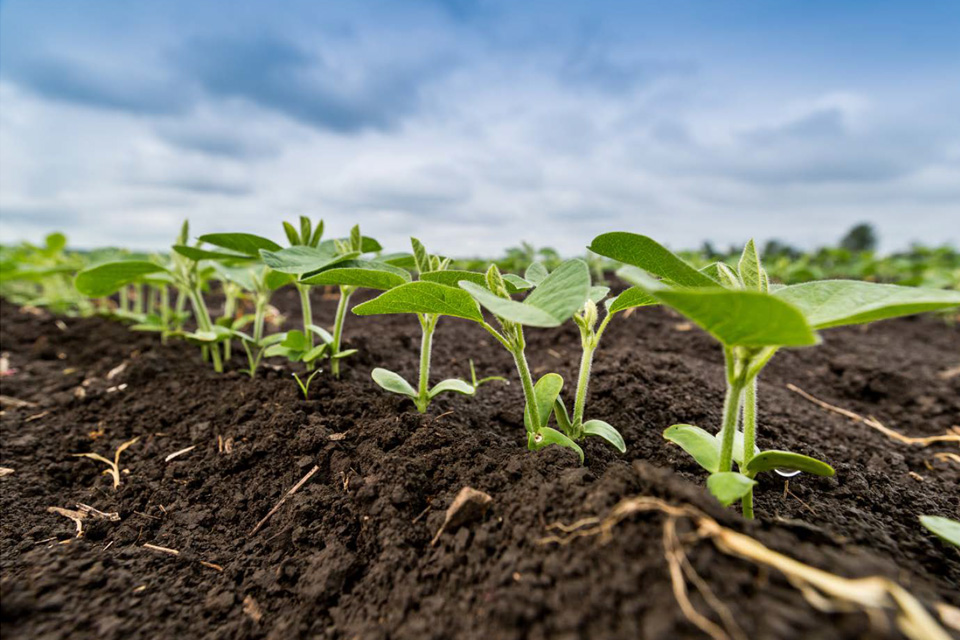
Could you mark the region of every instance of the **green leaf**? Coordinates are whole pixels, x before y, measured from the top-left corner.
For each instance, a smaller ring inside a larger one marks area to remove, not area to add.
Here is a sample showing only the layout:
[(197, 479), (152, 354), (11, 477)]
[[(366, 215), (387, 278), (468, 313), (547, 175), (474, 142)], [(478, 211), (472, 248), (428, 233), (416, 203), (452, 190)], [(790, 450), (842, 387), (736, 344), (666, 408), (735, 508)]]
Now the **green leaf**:
[(572, 429), (572, 423), (562, 399), (558, 396), (554, 404), (554, 414), (562, 432), (568, 435), (571, 435)]
[(528, 407), (525, 407), (525, 423), (530, 424), (532, 431), (545, 427), (548, 423), (553, 408), (563, 386), (563, 380), (561, 376), (555, 373), (549, 373), (541, 377), (534, 386), (534, 394), (540, 420), (540, 425), (533, 425), (530, 416)]
[(630, 308), (657, 305), (658, 301), (639, 287), (631, 287), (620, 294), (615, 298), (608, 302), (608, 313), (616, 313)]
[(700, 466), (711, 473), (716, 473), (719, 469), (721, 453), (721, 444), (715, 436), (696, 426), (685, 424), (677, 424), (666, 429), (663, 434), (664, 438), (678, 445), (686, 452), (693, 457)]
[(523, 277), (525, 280), (531, 283), (535, 286), (540, 284), (548, 275), (548, 271), (542, 263), (538, 261), (535, 261), (530, 264), (526, 270)]
[[(419, 275), (420, 280), (434, 282), (456, 288), (460, 281), (468, 281), (485, 288), (487, 287), (486, 277), (484, 273), (462, 270), (445, 270), (441, 271), (432, 271), (424, 272)], [(522, 290), (506, 281), (507, 292), (513, 294)]]
[(474, 386), (460, 379), (447, 379), (438, 383), (429, 391), (428, 396), (431, 399), (441, 392), (454, 392), (470, 396), (474, 395), (476, 390)]
[(659, 276), (679, 286), (688, 287), (708, 287), (717, 286), (717, 282), (694, 268), (660, 244), (646, 236), (625, 232), (613, 232), (596, 236), (589, 247), (591, 251), (626, 264), (634, 266)]
[(456, 317), (477, 322), (483, 322), (483, 318), (475, 300), (465, 291), (433, 282), (415, 281), (407, 283), (386, 291), (376, 298), (353, 308), (353, 313), (363, 316), (368, 315), (406, 313), (416, 313), (437, 314)]
[(594, 302), (595, 304), (599, 304), (606, 297), (610, 290), (610, 288), (605, 286), (591, 286), (589, 290), (588, 296), (590, 300)]
[(173, 245), (172, 248), (175, 252), (188, 258), (193, 261), (210, 260), (223, 260), (238, 261), (249, 260), (250, 256), (232, 253), (216, 251), (212, 251), (186, 245)]
[(302, 331), (298, 330), (289, 330), (281, 344), (284, 347), (296, 351), (303, 351), (308, 348), (308, 342), (306, 337)]
[(255, 258), (259, 258), (261, 249), (272, 251), (280, 251), (282, 247), (271, 240), (257, 235), (245, 233), (216, 233), (200, 236), (199, 240), (209, 244)]
[(333, 251), (326, 250), (321, 243), (321, 248), (299, 245), (276, 251), (261, 250), (260, 254), (264, 262), (272, 269), (281, 273), (297, 275), (318, 270), (346, 260), (350, 260), (358, 257), (359, 253), (351, 253), (338, 255)]
[(430, 264), (429, 255), (424, 246), (417, 238), (411, 237), (411, 244), (413, 249), (414, 261), (418, 272), (422, 273), (430, 270)]
[(298, 232), (297, 233), (296, 229), (289, 223), (285, 221), (282, 224), (286, 236), (289, 242), (293, 246), (297, 246), (301, 244)]
[(299, 281), (307, 284), (316, 285), (328, 285), (353, 286), (381, 290), (386, 290), (410, 282), (411, 276), (406, 270), (376, 261), (358, 259), (341, 261), (328, 268), (304, 274)]
[(516, 292), (529, 290), (534, 287), (534, 284), (521, 277), (514, 274), (508, 274), (503, 274), (503, 279), (512, 289), (508, 287), (508, 292)]
[(677, 310), (709, 333), (726, 346), (803, 346), (816, 344), (818, 339), (801, 312), (795, 307), (772, 295), (759, 292), (713, 288), (715, 289), (662, 289), (651, 292), (653, 296)]
[(552, 444), (572, 449), (577, 453), (581, 465), (584, 460), (584, 455), (582, 449), (571, 439), (559, 431), (548, 427), (542, 427), (538, 432), (528, 434), (528, 449), (535, 451), (540, 450)]
[(337, 360), (345, 358), (353, 355), (358, 353), (358, 349), (346, 349), (348, 350), (343, 350), (336, 353), (330, 356), (332, 360)]
[(268, 290), (273, 291), (293, 282), (297, 279), (294, 274), (289, 274), (277, 271), (271, 269), (267, 269), (264, 278), (264, 284)]
[(321, 218), (317, 224), (312, 235), (309, 239), (308, 244), (313, 247), (317, 247), (323, 235), (324, 227), (324, 222)]
[(105, 263), (85, 269), (79, 272), (75, 280), (75, 285), (78, 291), (84, 295), (95, 298), (111, 295), (124, 286), (133, 283), (150, 274), (168, 271), (162, 266), (148, 261), (119, 261)]
[(799, 308), (806, 316), (811, 326), (817, 329), (864, 323), (911, 314), (960, 306), (960, 291), (909, 287), (849, 280), (823, 280), (784, 287), (777, 290), (773, 295)]
[(311, 324), (306, 328), (312, 333), (318, 336), (324, 343), (329, 344), (333, 342), (333, 338), (331, 334), (325, 329), (315, 324)]
[(556, 327), (568, 319), (583, 306), (587, 299), (590, 285), (589, 269), (584, 261), (576, 259), (564, 262), (552, 273), (522, 302), (498, 297), (487, 289), (468, 281), (460, 281), (460, 287), (467, 291), (482, 305), (492, 313), (506, 320), (529, 326), (540, 327)]
[(746, 290), (764, 291), (762, 275), (762, 269), (759, 256), (753, 239), (750, 239), (744, 248), (742, 255), (738, 264), (738, 269), (740, 280)]
[(65, 248), (67, 243), (67, 238), (63, 233), (57, 232), (48, 234), (45, 238), (45, 244), (47, 252), (55, 253), (59, 252)]
[(588, 421), (583, 424), (583, 428), (584, 434), (600, 437), (608, 442), (621, 453), (625, 453), (626, 449), (625, 443), (620, 433), (614, 427), (603, 421), (594, 419)]
[(300, 361), (307, 363), (312, 362), (322, 357), (330, 345), (324, 343), (316, 346), (306, 352), (300, 357)]
[(409, 383), (398, 374), (383, 368), (375, 368), (372, 372), (372, 377), (375, 382), (384, 389), (390, 392), (408, 396), (413, 398), (417, 398), (417, 393)]
[(414, 257), (412, 254), (403, 252), (396, 252), (398, 253), (383, 254), (377, 258), (378, 261), (408, 270), (416, 270), (416, 265)]
[(707, 486), (709, 490), (718, 500), (723, 506), (729, 506), (739, 500), (751, 490), (757, 483), (753, 480), (742, 474), (735, 472), (715, 472), (710, 475), (707, 480)]
[(928, 530), (936, 535), (943, 540), (955, 546), (960, 547), (960, 522), (949, 518), (938, 516), (924, 515), (919, 518), (922, 525)]
[(835, 470), (829, 465), (823, 462), (804, 455), (784, 451), (768, 450), (760, 453), (751, 459), (746, 468), (747, 473), (753, 474), (773, 470), (778, 468), (805, 472), (813, 475), (831, 477), (835, 475)]
[(300, 236), (301, 244), (309, 245), (312, 231), (312, 224), (309, 218), (307, 216), (299, 215), (300, 231)]
[[(360, 254), (375, 253), (383, 250), (383, 248), (377, 240), (366, 236), (362, 236)], [(351, 238), (326, 239), (318, 244), (318, 248), (325, 251), (336, 252), (336, 241), (351, 243)]]

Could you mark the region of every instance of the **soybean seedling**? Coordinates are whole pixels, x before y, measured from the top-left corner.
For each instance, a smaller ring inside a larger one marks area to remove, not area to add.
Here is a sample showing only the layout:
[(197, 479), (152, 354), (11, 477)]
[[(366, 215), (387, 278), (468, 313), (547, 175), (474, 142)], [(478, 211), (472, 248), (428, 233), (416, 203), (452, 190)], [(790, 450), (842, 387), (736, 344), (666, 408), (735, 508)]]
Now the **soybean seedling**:
[(104, 464), (108, 467), (102, 474), (112, 476), (114, 490), (121, 485), (121, 474), (119, 464), (120, 455), (128, 448), (137, 442), (139, 437), (133, 439), (125, 442), (120, 445), (115, 452), (113, 460), (107, 458), (95, 453), (87, 453), (71, 454), (75, 457), (83, 457), (95, 460)]
[(355, 225), (351, 230), (350, 237), (333, 241), (333, 246), (339, 259), (316, 267), (300, 276), (300, 282), (312, 286), (321, 285), (338, 287), (339, 297), (332, 334), (327, 342), (331, 371), (336, 378), (340, 376), (340, 362), (346, 357), (355, 353), (355, 349), (343, 349), (343, 334), (350, 298), (359, 288), (369, 288), (377, 290), (386, 290), (410, 281), (410, 274), (405, 270), (383, 261), (361, 258), (362, 254), (380, 250), (380, 245), (376, 241), (362, 236), (359, 226)]
[[(375, 382), (385, 390), (411, 398), (420, 413), (425, 413), (431, 400), (442, 392), (452, 392), (473, 396), (481, 384), (494, 380), (506, 381), (498, 376), (477, 380), (472, 361), (470, 362), (471, 382), (458, 379), (446, 379), (430, 388), (429, 379), (433, 336), (439, 319), (446, 313), (436, 312), (421, 312), (420, 300), (430, 296), (439, 299), (460, 298), (459, 305), (451, 305), (451, 309), (476, 309), (476, 305), (466, 292), (436, 283), (416, 281), (404, 283), (389, 289), (378, 297), (354, 308), (353, 312), (358, 315), (405, 313), (415, 313), (418, 317), (422, 332), (419, 379), (416, 391), (400, 374), (378, 367), (371, 374)], [(420, 241), (411, 237), (415, 267), (420, 275), (444, 272), (448, 269), (451, 260), (428, 254)]]
[[(331, 359), (331, 371), (339, 377), (339, 360), (356, 352), (341, 349), (344, 323), (350, 297), (358, 286), (349, 283), (328, 281), (323, 277), (316, 277), (322, 272), (342, 265), (342, 270), (335, 272), (342, 275), (344, 271), (366, 270), (364, 261), (354, 262), (364, 253), (379, 251), (383, 248), (375, 240), (362, 237), (359, 227), (355, 225), (349, 238), (322, 241), (317, 244), (298, 245), (278, 251), (261, 251), (264, 262), (274, 270), (297, 276), (296, 284), (301, 293), (302, 306), (309, 310), (309, 289), (320, 284), (338, 285), (340, 295), (332, 334), (318, 330), (307, 310), (304, 314), (304, 332), (312, 349), (314, 335), (319, 336), (325, 347), (324, 352)], [(285, 227), (289, 238), (293, 228), (288, 223)], [(308, 370), (312, 368), (313, 364), (308, 364)]]
[[(711, 474), (707, 487), (726, 506), (742, 499), (745, 517), (752, 518), (754, 478), (763, 471), (777, 470), (784, 475), (802, 472), (827, 476), (835, 475), (832, 467), (814, 458), (784, 451), (760, 451), (757, 445), (757, 376), (780, 348), (810, 346), (820, 342), (816, 330), (953, 307), (960, 304), (960, 292), (885, 285), (854, 281), (825, 280), (784, 287), (771, 286), (752, 241), (748, 243), (735, 270), (720, 262), (698, 271), (648, 237), (618, 231), (596, 237), (589, 249), (628, 265), (617, 273), (657, 300), (677, 310), (717, 339), (723, 347), (727, 383), (721, 431), (716, 437), (693, 425), (675, 425), (666, 430), (665, 437), (679, 445)], [(743, 407), (743, 433), (737, 427)], [(661, 277), (661, 282), (648, 277), (645, 271)], [(738, 463), (739, 473), (732, 470), (733, 461)]]
[[(240, 261), (248, 258), (239, 254), (208, 251), (198, 247), (186, 245), (189, 228), (188, 223), (184, 222), (170, 258), (169, 266), (145, 260), (129, 260), (106, 262), (85, 269), (76, 274), (75, 285), (79, 292), (90, 297), (104, 297), (124, 289), (130, 284), (143, 282), (146, 277), (166, 274), (182, 296), (190, 300), (197, 326), (195, 331), (181, 334), (188, 340), (201, 346), (204, 354), (209, 354), (216, 372), (222, 372), (223, 366), (218, 344), (231, 338), (230, 330), (213, 324), (203, 296), (203, 291), (213, 271), (207, 267), (201, 268), (200, 263), (207, 260), (219, 260)], [(177, 305), (176, 313), (182, 312), (182, 297)]]

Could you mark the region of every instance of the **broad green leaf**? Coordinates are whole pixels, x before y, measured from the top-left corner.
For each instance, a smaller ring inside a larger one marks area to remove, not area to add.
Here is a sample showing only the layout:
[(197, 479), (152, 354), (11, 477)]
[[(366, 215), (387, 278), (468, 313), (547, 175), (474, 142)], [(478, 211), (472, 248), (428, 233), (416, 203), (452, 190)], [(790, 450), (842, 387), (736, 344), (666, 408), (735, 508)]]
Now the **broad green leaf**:
[(538, 308), (526, 305), (524, 303), (500, 297), (489, 291), (486, 287), (464, 280), (458, 285), (484, 307), (496, 315), (511, 321), (530, 326), (539, 327), (552, 327), (559, 326), (563, 321), (555, 318), (545, 311)]
[(581, 465), (584, 460), (584, 455), (582, 449), (571, 439), (559, 431), (548, 427), (542, 427), (538, 432), (528, 434), (528, 447), (530, 450), (537, 451), (546, 447), (552, 444), (572, 449), (577, 453)]
[(482, 305), (492, 313), (506, 320), (533, 327), (556, 327), (568, 319), (583, 306), (588, 297), (590, 284), (589, 268), (582, 260), (570, 260), (563, 263), (552, 273), (522, 302), (498, 297), (486, 288), (467, 281), (460, 281), (460, 287), (467, 291)]
[(460, 379), (447, 379), (440, 382), (429, 391), (428, 396), (431, 399), (441, 392), (454, 392), (470, 396), (474, 395), (476, 390), (474, 386)]
[(120, 261), (105, 263), (85, 269), (79, 272), (75, 280), (75, 285), (78, 291), (84, 295), (95, 298), (111, 295), (124, 286), (138, 281), (145, 276), (160, 272), (168, 272), (163, 266), (147, 261)]
[[(444, 270), (442, 271), (434, 271), (424, 272), (419, 275), (420, 280), (433, 282), (457, 288), (459, 282), (465, 280), (486, 288), (487, 284), (485, 275), (484, 273), (461, 270)], [(505, 281), (508, 293), (516, 293), (522, 291), (509, 282)]]
[(588, 248), (593, 252), (652, 273), (681, 287), (710, 287), (717, 286), (717, 282), (691, 266), (660, 244), (646, 236), (625, 232), (613, 232), (597, 236)]
[(353, 355), (358, 353), (358, 349), (346, 349), (348, 350), (343, 350), (331, 355), (330, 358), (333, 360), (337, 360), (345, 358)]
[(610, 288), (605, 286), (591, 286), (589, 290), (588, 298), (596, 304), (598, 304), (606, 297), (610, 290)]
[(514, 274), (508, 274), (503, 274), (503, 278), (506, 283), (514, 289), (512, 291), (508, 288), (509, 292), (520, 291), (525, 291), (534, 287), (534, 283), (531, 282)]
[(465, 291), (433, 282), (421, 281), (413, 281), (388, 290), (372, 300), (353, 307), (353, 313), (363, 316), (368, 315), (406, 313), (421, 313), (446, 315), (483, 323), (483, 318), (475, 300)]
[(195, 261), (208, 260), (221, 260), (238, 261), (251, 260), (250, 256), (229, 252), (213, 251), (186, 245), (173, 245), (172, 249), (177, 253)]
[(721, 444), (714, 435), (696, 426), (685, 424), (677, 424), (666, 429), (663, 434), (664, 438), (679, 445), (683, 450), (693, 457), (700, 466), (711, 473), (716, 473), (719, 469), (721, 450)]
[(47, 251), (53, 253), (59, 252), (66, 247), (67, 239), (63, 233), (57, 232), (48, 234), (45, 238), (45, 243)]
[(829, 465), (823, 462), (804, 455), (783, 451), (770, 450), (760, 453), (751, 459), (746, 468), (747, 473), (754, 474), (779, 468), (804, 472), (814, 475), (830, 477), (835, 476), (835, 470)]
[(267, 269), (264, 278), (264, 284), (271, 292), (293, 282), (297, 279), (295, 275), (281, 272), (271, 269)]
[(548, 271), (541, 262), (535, 261), (529, 265), (524, 274), (523, 279), (535, 285), (539, 285), (548, 275)]
[(710, 475), (707, 480), (707, 486), (709, 490), (718, 500), (723, 506), (729, 506), (739, 500), (751, 490), (757, 483), (753, 480), (742, 474), (735, 472), (715, 472)]
[(308, 348), (308, 342), (306, 337), (302, 331), (298, 330), (289, 330), (281, 344), (281, 345), (286, 348), (297, 351), (303, 351)]
[(413, 398), (417, 398), (417, 393), (409, 383), (398, 374), (383, 368), (375, 368), (371, 374), (374, 381), (380, 386), (386, 390), (395, 393), (408, 396)]
[(295, 355), (301, 352), (298, 350), (293, 350), (280, 344), (273, 344), (266, 347), (263, 353), (263, 357), (269, 358), (274, 357), (285, 357), (289, 359), (294, 359)]
[(650, 306), (660, 304), (657, 300), (643, 290), (638, 287), (631, 287), (620, 294), (615, 298), (608, 301), (608, 313), (616, 313), (631, 308), (645, 306)]
[(547, 276), (525, 300), (523, 304), (541, 309), (562, 322), (582, 308), (590, 293), (590, 279), (589, 268), (583, 260), (575, 259), (566, 261), (559, 266), (555, 271)]
[(410, 282), (411, 276), (406, 270), (377, 261), (357, 259), (339, 262), (328, 268), (305, 274), (300, 278), (301, 282), (313, 285), (326, 285), (353, 286), (381, 290), (386, 290)]
[(213, 325), (210, 330), (200, 330), (184, 334), (184, 336), (188, 341), (196, 343), (209, 344), (220, 342), (228, 340), (233, 336), (233, 332), (229, 329), (218, 325)]
[(672, 307), (694, 322), (726, 346), (803, 346), (816, 344), (818, 339), (801, 312), (795, 307), (772, 295), (759, 292), (715, 288), (711, 289), (662, 289), (651, 292), (653, 296)]
[(600, 437), (608, 442), (612, 445), (621, 453), (625, 453), (626, 449), (625, 443), (620, 433), (614, 427), (603, 421), (594, 419), (586, 422), (583, 425), (584, 434)]
[(281, 343), (286, 337), (286, 332), (278, 332), (280, 333), (275, 333), (262, 338), (260, 342), (260, 346), (266, 347), (272, 345)]
[(848, 280), (823, 280), (784, 287), (777, 290), (773, 295), (799, 308), (806, 316), (811, 326), (818, 329), (871, 322), (884, 319), (960, 306), (960, 291), (909, 287)]
[(245, 233), (215, 233), (200, 236), (199, 240), (206, 243), (255, 258), (259, 258), (261, 249), (272, 251), (278, 251), (282, 249), (280, 245), (266, 238), (257, 235)]
[(738, 270), (740, 279), (745, 289), (755, 291), (764, 291), (762, 273), (762, 269), (759, 256), (753, 239), (750, 239), (744, 248), (742, 255), (738, 264)]
[(541, 377), (534, 386), (534, 394), (540, 420), (540, 425), (533, 425), (529, 413), (529, 408), (525, 406), (525, 422), (531, 425), (533, 432), (539, 428), (546, 427), (553, 408), (563, 386), (563, 380), (561, 376), (555, 373), (549, 373)]
[(936, 535), (943, 540), (955, 546), (960, 547), (960, 522), (949, 518), (938, 516), (924, 515), (919, 518), (922, 525), (928, 530)]
[(335, 251), (331, 251), (320, 248), (300, 245), (274, 251), (261, 250), (260, 254), (263, 260), (271, 269), (283, 273), (297, 275), (314, 271), (343, 261), (357, 258), (359, 253), (349, 253), (338, 256)]

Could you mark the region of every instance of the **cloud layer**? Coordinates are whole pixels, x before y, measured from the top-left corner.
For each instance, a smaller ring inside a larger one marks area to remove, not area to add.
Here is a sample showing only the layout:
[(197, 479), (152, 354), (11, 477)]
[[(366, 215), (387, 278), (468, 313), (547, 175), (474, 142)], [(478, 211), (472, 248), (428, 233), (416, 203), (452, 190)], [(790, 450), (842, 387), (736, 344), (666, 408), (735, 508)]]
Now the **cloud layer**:
[(279, 237), (281, 220), (301, 214), (324, 217), (336, 233), (359, 221), (366, 232), (400, 249), (410, 234), (457, 256), (496, 253), (521, 239), (576, 254), (595, 233), (620, 228), (648, 233), (676, 246), (737, 243), (750, 236), (785, 239), (806, 247), (830, 241), (861, 219), (876, 223), (886, 249), (902, 248), (912, 241), (960, 243), (960, 46), (950, 34), (960, 31), (960, 7), (934, 1), (900, 9), (860, 2), (759, 12), (751, 2), (715, 4), (683, 0), (671, 5), (617, 4), (443, 2), (365, 3), (200, 3), (48, 2), (7, 0), (0, 7), (0, 233), (5, 243), (63, 228), (77, 246), (114, 244), (156, 249), (168, 243), (186, 216), (196, 232), (243, 229)]

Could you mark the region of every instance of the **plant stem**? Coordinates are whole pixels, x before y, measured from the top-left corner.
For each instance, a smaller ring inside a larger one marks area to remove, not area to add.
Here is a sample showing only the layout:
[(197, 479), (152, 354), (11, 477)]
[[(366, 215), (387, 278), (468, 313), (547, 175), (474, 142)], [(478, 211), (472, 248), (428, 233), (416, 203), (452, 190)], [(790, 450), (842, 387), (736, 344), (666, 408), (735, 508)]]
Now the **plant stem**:
[(418, 314), (419, 316), (422, 328), (422, 335), (418, 397), (416, 403), (417, 408), (420, 413), (425, 413), (430, 400), (428, 396), (429, 376), (431, 359), (432, 337), (438, 316), (427, 314)]
[(168, 297), (169, 293), (167, 284), (162, 284), (160, 287), (160, 314), (163, 330), (161, 333), (161, 343), (166, 345), (167, 341), (170, 318), (169, 301)]
[(732, 470), (732, 460), (734, 437), (738, 427), (738, 422), (743, 385), (742, 381), (736, 379), (728, 382), (724, 404), (724, 410), (723, 423), (721, 431), (722, 437), (722, 443), (719, 472), (728, 472)]
[[(189, 295), (193, 306), (199, 330), (212, 331), (212, 323), (207, 309), (203, 300), (202, 295), (198, 290), (189, 290)], [(212, 357), (214, 367), (215, 371), (219, 373), (223, 371), (223, 367), (218, 343), (213, 343), (209, 345), (208, 351)]]
[(122, 286), (119, 292), (119, 309), (122, 311), (128, 311), (128, 303), (129, 297), (128, 286)]
[[(753, 456), (756, 441), (757, 403), (756, 393), (757, 389), (757, 381), (754, 377), (747, 384), (743, 392), (744, 400), (743, 410), (744, 440), (743, 462), (741, 466), (741, 472), (744, 472)], [(743, 514), (746, 519), (753, 519), (753, 491), (752, 489), (742, 498)]]
[(337, 308), (331, 348), (331, 371), (335, 377), (339, 378), (339, 358), (332, 357), (340, 353), (341, 340), (344, 323), (350, 297), (353, 291), (350, 287), (340, 286), (340, 298)]
[(522, 333), (522, 329), (517, 328), (517, 334), (518, 338), (511, 349), (521, 381), (527, 407), (530, 414), (530, 424), (527, 428), (527, 432), (533, 432), (538, 430), (541, 424), (541, 418), (539, 414), (539, 408), (537, 405), (534, 387), (530, 370), (525, 357), (525, 345)]
[[(307, 352), (314, 347), (313, 334), (309, 326), (313, 324), (312, 315), (312, 308), (309, 294), (310, 286), (297, 282), (296, 287), (300, 296), (303, 324), (303, 332), (307, 340)], [(312, 371), (314, 367), (314, 362), (307, 362), (306, 367), (308, 371)]]
[(572, 427), (574, 431), (574, 440), (579, 439), (582, 435), (582, 427), (585, 403), (588, 390), (592, 361), (596, 346), (592, 339), (585, 339), (583, 349), (580, 367), (574, 408), (572, 422)]
[[(236, 300), (237, 296), (236, 291), (233, 285), (227, 284), (225, 287), (225, 298), (223, 315), (230, 323), (228, 327), (232, 326), (233, 319), (236, 309)], [(229, 360), (231, 356), (231, 339), (227, 339), (224, 343), (224, 360)]]

